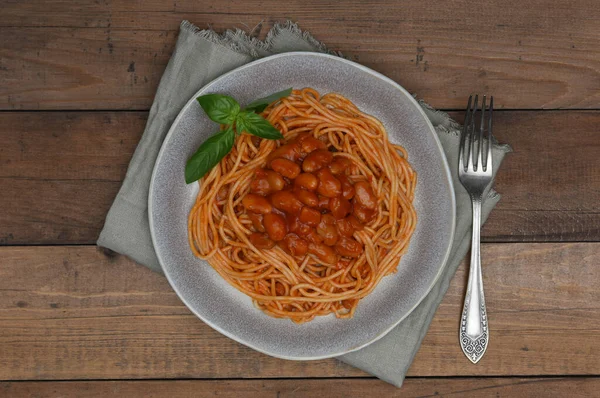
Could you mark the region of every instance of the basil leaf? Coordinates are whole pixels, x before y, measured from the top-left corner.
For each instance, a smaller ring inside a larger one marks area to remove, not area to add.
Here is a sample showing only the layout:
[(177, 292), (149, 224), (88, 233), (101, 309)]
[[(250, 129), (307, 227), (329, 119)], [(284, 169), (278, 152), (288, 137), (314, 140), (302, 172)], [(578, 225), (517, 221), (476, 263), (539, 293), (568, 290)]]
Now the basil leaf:
[(253, 112), (243, 111), (238, 114), (236, 121), (236, 129), (238, 133), (245, 131), (253, 135), (263, 138), (274, 140), (283, 138), (283, 135), (265, 119), (261, 116)]
[(215, 166), (220, 162), (223, 157), (229, 153), (233, 146), (235, 137), (234, 131), (232, 127), (228, 128), (212, 136), (202, 143), (195, 154), (188, 160), (185, 170), (185, 179), (188, 184), (200, 179)]
[(215, 94), (209, 94), (197, 97), (197, 100), (210, 119), (221, 124), (232, 124), (240, 110), (240, 105), (235, 99), (227, 95)]
[(261, 113), (268, 105), (282, 98), (289, 96), (292, 92), (292, 88), (287, 89), (254, 101), (247, 105), (245, 109), (249, 111), (253, 111), (257, 113)]

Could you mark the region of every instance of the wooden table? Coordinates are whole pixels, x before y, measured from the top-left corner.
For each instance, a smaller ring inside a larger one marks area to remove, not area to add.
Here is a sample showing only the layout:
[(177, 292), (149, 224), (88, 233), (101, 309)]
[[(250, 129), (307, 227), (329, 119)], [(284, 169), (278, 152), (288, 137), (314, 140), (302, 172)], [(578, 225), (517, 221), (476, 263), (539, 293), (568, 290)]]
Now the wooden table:
[[(248, 0), (173, 0), (19, 1), (1, 0), (0, 5), (0, 373), (0, 396), (213, 396), (389, 396), (600, 396), (600, 27), (600, 7), (593, 0), (574, 0), (557, 2), (509, 0), (464, 3), (457, 1), (388, 1)], [(262, 37), (274, 21), (291, 18), (334, 49), (390, 77), (437, 108), (446, 109), (460, 121), (469, 92), (493, 93), (496, 103), (495, 127), (498, 139), (514, 146), (495, 184), (504, 197), (483, 230), (484, 276), (492, 339), (484, 360), (472, 366), (460, 351), (457, 335), (460, 310), (467, 277), (463, 263), (434, 319), (403, 388), (399, 390), (335, 359), (295, 363), (265, 356), (221, 336), (190, 313), (162, 277), (120, 255), (96, 248), (95, 242), (143, 130), (155, 90), (173, 48), (181, 19), (219, 31), (236, 26)]]

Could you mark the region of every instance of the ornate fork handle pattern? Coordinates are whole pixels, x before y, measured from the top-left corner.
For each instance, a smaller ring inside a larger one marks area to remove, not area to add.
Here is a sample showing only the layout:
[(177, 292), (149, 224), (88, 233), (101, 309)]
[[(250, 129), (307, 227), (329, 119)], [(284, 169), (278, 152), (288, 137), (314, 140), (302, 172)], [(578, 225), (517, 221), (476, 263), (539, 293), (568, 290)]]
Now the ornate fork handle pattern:
[(483, 303), (479, 309), (481, 318), (481, 324), (482, 333), (474, 338), (468, 335), (466, 330), (468, 303), (466, 303), (462, 314), (460, 338), (461, 347), (464, 353), (473, 363), (477, 363), (483, 356), (486, 350), (488, 342), (488, 335), (487, 320), (485, 304)]

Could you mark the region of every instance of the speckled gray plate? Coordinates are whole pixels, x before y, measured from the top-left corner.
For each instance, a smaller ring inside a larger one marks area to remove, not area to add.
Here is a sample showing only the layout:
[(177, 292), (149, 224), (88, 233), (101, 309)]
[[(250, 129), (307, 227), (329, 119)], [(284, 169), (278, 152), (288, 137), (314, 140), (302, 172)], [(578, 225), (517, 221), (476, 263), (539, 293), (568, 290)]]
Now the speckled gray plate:
[[(201, 89), (187, 104), (178, 116), (164, 142), (156, 163), (149, 192), (149, 216), (154, 247), (168, 280), (185, 304), (206, 323), (225, 335), (256, 350), (280, 358), (304, 360), (334, 357), (361, 348), (382, 337), (412, 311), (430, 290), (446, 262), (453, 236), (455, 220), (455, 201), (449, 169), (433, 127), (413, 97), (395, 82), (361, 65), (331, 55), (297, 52), (276, 55), (245, 65), (222, 76)], [(195, 258), (188, 247), (187, 216), (197, 193), (197, 184), (185, 185), (184, 173), (186, 161), (206, 138), (217, 131), (217, 125), (208, 119), (194, 98), (204, 93), (221, 93), (231, 95), (243, 105), (253, 100), (289, 87), (300, 88), (309, 86), (322, 93), (337, 92), (349, 98), (363, 111), (376, 117), (384, 123), (392, 142), (403, 145), (409, 153), (409, 159), (418, 174), (415, 202), (418, 215), (418, 223), (407, 254), (401, 260), (397, 273), (383, 279), (374, 292), (360, 302), (354, 318), (349, 320), (338, 319), (333, 316), (320, 317), (306, 324), (298, 325), (288, 320), (271, 318), (254, 307), (249, 297), (229, 285), (205, 262)]]

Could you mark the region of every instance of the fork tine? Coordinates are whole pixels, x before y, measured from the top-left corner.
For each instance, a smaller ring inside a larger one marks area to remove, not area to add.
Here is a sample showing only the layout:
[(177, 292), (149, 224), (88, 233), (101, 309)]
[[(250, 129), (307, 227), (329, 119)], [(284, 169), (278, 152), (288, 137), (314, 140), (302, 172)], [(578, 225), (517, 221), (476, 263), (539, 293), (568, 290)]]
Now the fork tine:
[(474, 141), (475, 121), (478, 105), (478, 95), (476, 95), (472, 111), (469, 128), (469, 146), (468, 157), (467, 170), (474, 171), (474, 154), (475, 146)]
[(468, 131), (468, 127), (470, 123), (470, 114), (472, 98), (472, 95), (469, 96), (468, 103), (463, 128), (460, 139), (459, 152), (459, 170), (464, 170), (464, 148), (466, 140), (466, 136)]
[(492, 144), (493, 146), (492, 137), (492, 127), (493, 105), (493, 96), (491, 96), (490, 99), (489, 111), (488, 122), (488, 147), (486, 161), (486, 172), (492, 169)]
[(481, 111), (481, 122), (479, 130), (478, 141), (477, 164), (477, 170), (483, 170), (483, 154), (482, 156), (483, 148), (483, 134), (485, 126), (486, 95), (484, 95), (482, 100)]

